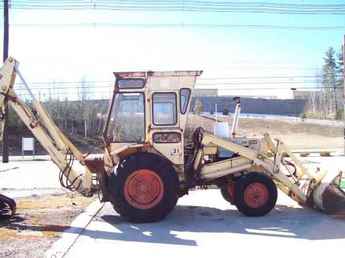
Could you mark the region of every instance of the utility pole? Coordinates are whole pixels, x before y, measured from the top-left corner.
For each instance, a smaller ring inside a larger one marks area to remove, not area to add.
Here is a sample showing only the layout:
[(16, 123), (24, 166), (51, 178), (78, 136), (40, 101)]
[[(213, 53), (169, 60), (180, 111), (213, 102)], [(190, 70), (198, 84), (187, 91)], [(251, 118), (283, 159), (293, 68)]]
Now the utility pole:
[(344, 156), (345, 154), (345, 36), (344, 34), (343, 43), (342, 49), (343, 53), (343, 88), (344, 86), (343, 93), (343, 111), (344, 127)]
[[(8, 58), (9, 40), (9, 0), (5, 0), (3, 1), (4, 5), (4, 26), (3, 45), (3, 63)], [(8, 130), (7, 126), (8, 110), (8, 105), (6, 104), (5, 108), (4, 127), (3, 136), (2, 161), (4, 163), (8, 163), (9, 159), (8, 142)]]

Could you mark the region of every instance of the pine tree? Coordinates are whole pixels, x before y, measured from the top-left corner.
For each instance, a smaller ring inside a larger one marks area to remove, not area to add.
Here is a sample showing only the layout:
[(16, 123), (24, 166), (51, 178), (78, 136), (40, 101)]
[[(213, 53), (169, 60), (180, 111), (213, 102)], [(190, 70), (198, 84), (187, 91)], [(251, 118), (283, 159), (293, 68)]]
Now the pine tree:
[(337, 60), (337, 86), (343, 88), (344, 86), (344, 66), (343, 53), (338, 53)]
[(335, 52), (334, 50), (331, 46), (325, 53), (323, 69), (323, 78), (322, 82), (324, 90), (325, 97), (327, 108), (327, 114), (333, 113), (336, 114), (338, 109), (337, 100), (336, 102), (337, 96), (336, 98), (337, 93), (336, 88), (337, 80), (336, 82), (337, 76), (337, 66), (335, 58)]
[(344, 100), (344, 67), (343, 52), (342, 48), (340, 53), (338, 53), (337, 60), (337, 79), (336, 83), (337, 89), (337, 98), (339, 109), (337, 113), (337, 119), (342, 119), (342, 118), (344, 114), (344, 109), (342, 108), (341, 107)]

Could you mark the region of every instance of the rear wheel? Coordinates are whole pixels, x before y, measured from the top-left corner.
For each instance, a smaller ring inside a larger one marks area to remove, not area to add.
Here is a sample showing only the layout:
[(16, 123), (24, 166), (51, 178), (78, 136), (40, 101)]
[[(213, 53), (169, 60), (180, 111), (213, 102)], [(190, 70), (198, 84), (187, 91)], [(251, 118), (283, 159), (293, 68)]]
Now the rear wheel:
[(272, 179), (265, 175), (260, 173), (252, 172), (242, 176), (236, 181), (235, 190), (235, 204), (240, 212), (247, 216), (263, 216), (270, 212), (274, 207), (276, 203), (277, 197), (277, 188)]
[(164, 218), (175, 206), (178, 198), (177, 194), (178, 190), (178, 177), (173, 167), (165, 160), (155, 154), (147, 153), (141, 153), (129, 157), (121, 163), (117, 169), (116, 174), (111, 175), (109, 189), (112, 193), (114, 202), (114, 208), (120, 215), (133, 222), (151, 222), (158, 221)]

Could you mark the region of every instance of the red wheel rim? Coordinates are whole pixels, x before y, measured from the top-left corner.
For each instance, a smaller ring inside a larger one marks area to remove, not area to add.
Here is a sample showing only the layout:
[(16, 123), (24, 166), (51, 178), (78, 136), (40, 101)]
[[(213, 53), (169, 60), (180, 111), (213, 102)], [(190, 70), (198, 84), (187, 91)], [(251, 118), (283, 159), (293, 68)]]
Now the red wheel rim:
[(141, 169), (135, 171), (126, 179), (124, 189), (124, 193), (126, 201), (131, 205), (136, 208), (143, 209), (150, 209), (156, 205), (162, 200), (164, 191), (164, 187), (163, 183), (161, 179), (154, 171), (147, 169)]
[(267, 188), (264, 184), (257, 182), (249, 184), (245, 189), (244, 194), (244, 200), (247, 205), (251, 208), (259, 208), (265, 205), (267, 202), (269, 198), (269, 192)]

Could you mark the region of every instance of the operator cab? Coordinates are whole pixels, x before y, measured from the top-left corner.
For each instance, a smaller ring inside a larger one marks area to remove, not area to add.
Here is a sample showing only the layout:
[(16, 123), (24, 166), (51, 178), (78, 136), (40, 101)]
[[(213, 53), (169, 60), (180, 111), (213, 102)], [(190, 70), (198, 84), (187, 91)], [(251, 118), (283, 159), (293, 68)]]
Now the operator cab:
[(114, 72), (115, 78), (114, 92), (110, 107), (106, 126), (104, 132), (105, 142), (109, 145), (111, 150), (118, 150), (130, 146), (140, 147), (147, 144), (154, 147), (158, 151), (168, 158), (174, 165), (182, 165), (184, 162), (184, 142), (183, 135), (185, 128), (191, 100), (192, 92), (197, 76), (201, 75), (202, 71), (184, 71), (156, 72), (151, 71), (147, 72)]

